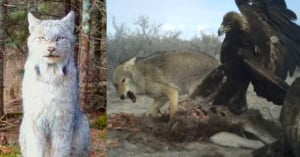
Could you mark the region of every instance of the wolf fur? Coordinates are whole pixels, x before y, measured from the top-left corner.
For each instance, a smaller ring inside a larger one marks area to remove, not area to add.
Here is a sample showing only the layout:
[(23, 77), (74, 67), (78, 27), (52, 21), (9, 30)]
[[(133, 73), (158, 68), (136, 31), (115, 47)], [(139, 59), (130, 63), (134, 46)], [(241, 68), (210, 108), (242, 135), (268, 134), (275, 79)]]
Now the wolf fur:
[(29, 55), (25, 64), (25, 72), (22, 85), (23, 109), (23, 117), (20, 129), (19, 143), (21, 148), (21, 152), (24, 157), (87, 157), (89, 154), (90, 141), (89, 134), (89, 127), (87, 117), (80, 111), (78, 101), (79, 94), (78, 85), (78, 76), (73, 57), (73, 53), (75, 38), (73, 33), (74, 27), (74, 14), (72, 11), (66, 16), (59, 20), (40, 20), (36, 18), (30, 13), (28, 14), (29, 28), (30, 35), (27, 42), (29, 51)]
[(171, 118), (176, 113), (178, 100), (179, 95), (186, 94), (192, 94), (195, 89), (201, 82), (218, 64), (218, 62), (213, 58), (203, 53), (187, 52), (179, 52), (175, 53), (167, 52), (157, 52), (147, 57), (134, 57), (120, 64), (114, 71), (113, 76), (113, 80), (118, 89), (121, 99), (128, 97), (135, 103), (136, 95), (146, 95), (154, 99), (153, 103), (146, 113), (145, 115), (158, 116), (160, 107), (164, 105), (169, 99), (169, 111)]

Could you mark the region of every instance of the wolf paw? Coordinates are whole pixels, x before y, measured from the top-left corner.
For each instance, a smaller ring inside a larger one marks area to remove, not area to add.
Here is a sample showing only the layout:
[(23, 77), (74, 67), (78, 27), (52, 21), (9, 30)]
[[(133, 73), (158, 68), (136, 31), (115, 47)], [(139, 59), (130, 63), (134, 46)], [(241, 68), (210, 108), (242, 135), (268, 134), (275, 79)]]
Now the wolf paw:
[(151, 117), (157, 117), (161, 116), (160, 110), (156, 108), (151, 108), (149, 109), (145, 112), (145, 114), (146, 116)]

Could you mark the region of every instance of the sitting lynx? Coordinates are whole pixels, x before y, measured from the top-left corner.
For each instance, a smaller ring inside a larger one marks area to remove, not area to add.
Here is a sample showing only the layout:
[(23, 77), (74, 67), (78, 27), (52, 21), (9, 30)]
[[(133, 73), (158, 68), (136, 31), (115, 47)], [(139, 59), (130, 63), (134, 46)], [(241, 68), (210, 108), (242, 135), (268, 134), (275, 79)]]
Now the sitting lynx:
[(89, 127), (87, 117), (80, 111), (78, 101), (79, 94), (78, 89), (78, 77), (73, 58), (73, 53), (75, 38), (73, 33), (74, 27), (74, 13), (70, 12), (68, 15), (60, 20), (42, 20), (36, 19), (30, 12), (28, 15), (30, 37), (28, 37), (28, 44), (29, 54), (25, 66), (25, 72), (22, 85), (23, 107), (23, 117), (21, 126), (19, 139), (22, 155), (26, 157), (87, 157), (89, 154), (90, 141), (89, 134)]

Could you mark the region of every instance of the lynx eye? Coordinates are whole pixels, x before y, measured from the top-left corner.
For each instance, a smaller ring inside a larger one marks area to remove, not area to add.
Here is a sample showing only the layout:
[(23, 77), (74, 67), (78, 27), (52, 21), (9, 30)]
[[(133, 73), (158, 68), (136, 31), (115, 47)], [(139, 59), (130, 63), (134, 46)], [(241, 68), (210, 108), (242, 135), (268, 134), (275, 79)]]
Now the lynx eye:
[(37, 38), (40, 40), (43, 41), (47, 40), (46, 39), (46, 38), (42, 36), (41, 36)]
[(65, 37), (58, 37), (57, 36), (56, 41), (61, 41), (65, 39)]

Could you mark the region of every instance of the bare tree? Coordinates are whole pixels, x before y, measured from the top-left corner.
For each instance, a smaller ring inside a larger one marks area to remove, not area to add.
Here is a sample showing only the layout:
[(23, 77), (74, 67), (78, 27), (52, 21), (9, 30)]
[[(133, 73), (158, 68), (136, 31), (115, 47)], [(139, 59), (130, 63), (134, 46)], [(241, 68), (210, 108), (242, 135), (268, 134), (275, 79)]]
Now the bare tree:
[(71, 0), (65, 0), (65, 6), (64, 4), (65, 8), (65, 12), (66, 14), (72, 10)]
[(201, 37), (195, 36), (190, 40), (190, 45), (191, 49), (197, 51), (204, 52), (212, 56), (216, 57), (218, 54), (220, 50), (221, 46), (221, 42), (216, 35), (212, 34), (206, 34), (203, 32), (201, 32)]
[(90, 57), (89, 80), (89, 84), (90, 89), (89, 90), (91, 94), (89, 96), (90, 103), (94, 109), (99, 110), (105, 109), (106, 105), (106, 39), (105, 41), (106, 35), (106, 13), (105, 0), (98, 0), (94, 1), (91, 12), (91, 29), (90, 36), (91, 34), (90, 40), (91, 48)]
[(83, 0), (82, 3), (82, 15), (81, 26), (82, 24), (80, 50), (79, 57), (78, 62), (79, 60), (79, 67), (80, 89), (81, 90), (80, 94), (80, 104), (83, 109), (87, 109), (87, 105), (89, 104), (88, 99), (88, 83), (89, 65), (89, 61), (90, 41), (90, 20), (91, 16), (90, 15), (91, 1), (89, 0)]
[(5, 4), (7, 4), (6, 0), (0, 0), (0, 115), (1, 117), (4, 113), (4, 109), (3, 92), (3, 87), (4, 79), (3, 75), (4, 71), (3, 72), (4, 68), (4, 59), (3, 61), (4, 57), (3, 57), (5, 50), (5, 33), (4, 28), (5, 30), (4, 22), (6, 14), (6, 9)]

